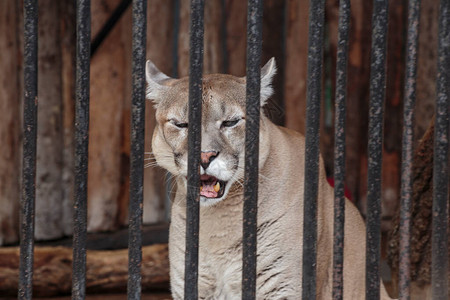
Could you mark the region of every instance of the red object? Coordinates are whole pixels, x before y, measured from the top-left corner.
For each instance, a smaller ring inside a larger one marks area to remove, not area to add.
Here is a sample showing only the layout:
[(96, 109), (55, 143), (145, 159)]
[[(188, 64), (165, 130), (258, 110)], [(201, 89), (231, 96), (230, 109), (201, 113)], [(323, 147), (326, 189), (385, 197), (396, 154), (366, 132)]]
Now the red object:
[[(353, 202), (352, 200), (352, 196), (350, 191), (347, 186), (344, 186), (344, 191), (345, 197), (349, 199), (349, 200)], [(334, 177), (327, 177), (327, 180), (331, 187), (334, 187), (335, 183)]]

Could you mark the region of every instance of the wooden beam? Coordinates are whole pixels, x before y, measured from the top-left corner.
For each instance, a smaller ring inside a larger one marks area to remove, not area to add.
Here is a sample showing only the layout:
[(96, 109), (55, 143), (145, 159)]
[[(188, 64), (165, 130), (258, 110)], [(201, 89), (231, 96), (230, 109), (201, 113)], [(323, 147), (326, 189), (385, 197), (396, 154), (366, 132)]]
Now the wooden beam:
[[(64, 247), (36, 247), (35, 252), (33, 290), (33, 296), (49, 296), (66, 294), (70, 293), (71, 287), (72, 257), (72, 249)], [(126, 291), (128, 275), (128, 253), (126, 249), (110, 251), (87, 251), (87, 263), (86, 284), (88, 293), (93, 292), (97, 293), (106, 292), (121, 292)], [(143, 247), (142, 281), (143, 290), (168, 289), (169, 279), (168, 244), (158, 244), (150, 246)], [(0, 296), (16, 296), (18, 283), (19, 247), (0, 248)]]

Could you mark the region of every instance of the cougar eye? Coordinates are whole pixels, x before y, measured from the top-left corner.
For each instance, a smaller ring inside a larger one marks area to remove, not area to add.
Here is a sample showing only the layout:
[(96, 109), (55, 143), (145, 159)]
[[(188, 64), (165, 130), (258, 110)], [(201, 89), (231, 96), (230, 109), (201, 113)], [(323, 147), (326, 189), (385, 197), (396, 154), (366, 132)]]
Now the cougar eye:
[(233, 119), (235, 120), (231, 120), (223, 121), (221, 125), (222, 129), (224, 127), (232, 127), (236, 125), (239, 121), (239, 119)]
[(168, 121), (173, 125), (179, 128), (186, 128), (188, 127), (188, 123), (180, 122), (175, 119), (169, 119)]
[(187, 128), (188, 127), (188, 123), (174, 123), (175, 126), (179, 128)]

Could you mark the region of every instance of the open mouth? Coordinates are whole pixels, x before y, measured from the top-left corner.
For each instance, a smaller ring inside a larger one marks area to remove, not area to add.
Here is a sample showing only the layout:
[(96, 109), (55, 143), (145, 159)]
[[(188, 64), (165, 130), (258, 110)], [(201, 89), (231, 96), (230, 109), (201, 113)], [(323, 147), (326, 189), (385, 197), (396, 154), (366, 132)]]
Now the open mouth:
[(226, 182), (218, 179), (216, 177), (204, 174), (205, 175), (201, 175), (200, 180), (200, 195), (205, 197), (208, 198), (219, 198), (223, 196), (225, 190)]

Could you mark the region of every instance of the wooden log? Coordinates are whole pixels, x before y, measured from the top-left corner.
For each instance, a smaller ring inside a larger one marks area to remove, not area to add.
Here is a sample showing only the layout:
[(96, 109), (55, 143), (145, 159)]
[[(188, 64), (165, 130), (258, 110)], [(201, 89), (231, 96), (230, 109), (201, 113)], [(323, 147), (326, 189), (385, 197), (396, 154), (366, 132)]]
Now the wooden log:
[[(52, 296), (70, 293), (71, 287), (72, 261), (72, 249), (61, 247), (36, 247), (35, 254), (33, 284), (33, 296)], [(87, 251), (86, 287), (88, 293), (113, 292), (122, 292), (126, 290), (128, 275), (128, 251), (124, 249), (111, 251)], [(158, 289), (168, 289), (169, 273), (168, 250), (167, 243), (143, 247), (142, 280), (143, 290)], [(0, 248), (0, 295), (5, 296), (17, 295), (19, 256), (19, 248)]]
[(20, 53), (17, 36), (18, 20), (21, 13), (18, 3), (14, 1), (0, 1), (0, 32), (2, 32), (0, 40), (0, 48), (2, 55), (0, 62), (0, 106), (0, 110), (3, 114), (0, 118), (0, 142), (2, 149), (0, 152), (0, 245), (7, 243), (12, 243), (18, 240), (19, 221), (18, 210), (20, 195), (19, 182), (21, 166), (21, 145), (20, 141), (21, 127), (21, 109), (20, 100), (22, 96), (19, 77)]

